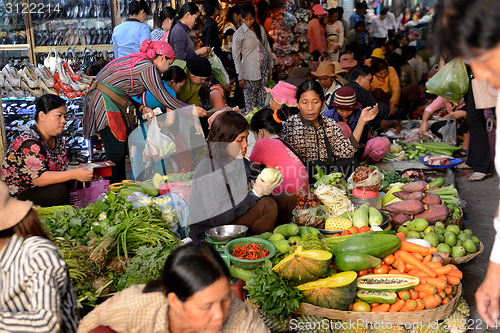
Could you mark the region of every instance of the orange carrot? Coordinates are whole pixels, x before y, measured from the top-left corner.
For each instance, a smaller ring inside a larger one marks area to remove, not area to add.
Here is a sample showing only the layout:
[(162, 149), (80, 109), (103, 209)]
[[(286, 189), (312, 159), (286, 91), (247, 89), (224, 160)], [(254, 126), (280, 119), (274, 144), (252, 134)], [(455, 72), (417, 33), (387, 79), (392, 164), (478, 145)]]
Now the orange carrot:
[(411, 297), (411, 299), (418, 299), (418, 292), (416, 290), (412, 289), (409, 290)]
[(425, 305), (423, 299), (419, 298), (417, 300), (416, 298), (417, 305), (417, 309), (416, 307), (415, 311), (420, 311), (424, 309), (425, 309)]
[(437, 288), (433, 285), (428, 283), (421, 283), (413, 288), (419, 292), (421, 292), (429, 294), (433, 294), (437, 292)]
[(390, 308), (390, 304), (389, 304), (384, 303), (372, 308), (371, 307), (371, 312), (388, 312)]
[(432, 255), (426, 255), (423, 260), (423, 262), (430, 262), (432, 258)]
[(449, 263), (450, 267), (451, 265), (454, 270), (458, 270), (458, 267), (453, 264), (450, 264)]
[(418, 298), (424, 299), (423, 298), (425, 297), (429, 295), (429, 294), (422, 292), (418, 292)]
[(427, 274), (421, 271), (417, 270), (417, 271), (410, 275), (421, 278), (430, 277)]
[(457, 269), (453, 269), (447, 273), (444, 273), (447, 275), (457, 277), (460, 279), (464, 278), (463, 277), (463, 273), (459, 270)]
[(456, 285), (460, 284), (460, 278), (459, 278), (455, 276), (450, 275), (446, 275), (447, 279), (448, 279), (448, 283), (452, 285)]
[(428, 295), (423, 298), (424, 303), (426, 308), (433, 308), (437, 306), (437, 305), (441, 303), (441, 299), (438, 295), (432, 294), (434, 295)]
[(442, 264), (439, 262), (435, 262), (429, 261), (431, 262), (426, 262), (426, 265), (429, 267), (434, 268), (438, 268), (442, 267)]
[(454, 268), (450, 265), (446, 265), (441, 267), (435, 268), (434, 269), (438, 275), (442, 275), (449, 274), (453, 269)]
[(407, 300), (405, 304), (400, 310), (400, 312), (414, 311), (417, 307), (417, 302), (414, 300), (410, 300), (412, 299), (408, 300)]
[(441, 298), (442, 299), (446, 298), (447, 296), (446, 292), (443, 290), (439, 291), (438, 290), (438, 294)]
[[(403, 273), (404, 273), (406, 269), (405, 264), (405, 262), (399, 255), (401, 251), (397, 251), (396, 253), (395, 251), (396, 262), (395, 262), (397, 266), (396, 265), (398, 272)], [(416, 258), (415, 260), (417, 260)]]
[(411, 299), (411, 295), (409, 291), (400, 291), (396, 293), (398, 294), (398, 295), (401, 299), (406, 301), (407, 300)]
[[(420, 272), (420, 271), (415, 269), (412, 269), (406, 273), (408, 273), (408, 275), (413, 275)], [(406, 265), (407, 267), (411, 265)]]
[(427, 254), (430, 255), (434, 254), (434, 253), (438, 252), (437, 248), (435, 247), (429, 247), (428, 250)]
[(421, 261), (423, 261), (423, 255), (421, 253), (415, 252), (410, 252), (414, 257)]
[(447, 282), (447, 280), (446, 275), (439, 275), (435, 278), (440, 279), (444, 281)]
[(414, 270), (417, 268), (415, 267), (414, 266), (410, 264), (406, 264), (406, 267), (410, 269), (410, 270)]
[(399, 271), (395, 269), (390, 269), (392, 270), (389, 270), (388, 274), (400, 274), (400, 272)]
[(396, 312), (400, 311), (400, 310), (405, 304), (406, 303), (405, 300), (399, 299), (401, 300), (398, 300), (390, 306), (389, 311), (390, 312)]
[(398, 238), (402, 241), (404, 241), (406, 238), (406, 234), (402, 232), (398, 232), (397, 235)]
[(413, 243), (408, 241), (401, 241), (401, 245), (400, 250), (406, 251), (409, 252), (424, 254), (426, 255), (429, 254), (428, 251), (429, 248), (419, 245)]
[(444, 290), (448, 296), (449, 295), (450, 295), (452, 291), (452, 286), (448, 284), (446, 288)]
[(442, 301), (442, 304), (446, 304), (450, 302), (450, 301), (449, 297), (445, 297)]
[(371, 308), (381, 305), (379, 304), (381, 303), (372, 303), (370, 304)]
[(397, 255), (403, 262), (408, 263), (414, 266), (425, 273), (430, 277), (436, 277), (437, 273), (431, 268), (426, 265), (428, 263), (424, 263), (420, 261), (405, 251), (400, 250), (396, 252)]
[(428, 283), (436, 287), (438, 291), (444, 290), (448, 284), (447, 282), (442, 280), (443, 279), (431, 278), (422, 278), (421, 281)]

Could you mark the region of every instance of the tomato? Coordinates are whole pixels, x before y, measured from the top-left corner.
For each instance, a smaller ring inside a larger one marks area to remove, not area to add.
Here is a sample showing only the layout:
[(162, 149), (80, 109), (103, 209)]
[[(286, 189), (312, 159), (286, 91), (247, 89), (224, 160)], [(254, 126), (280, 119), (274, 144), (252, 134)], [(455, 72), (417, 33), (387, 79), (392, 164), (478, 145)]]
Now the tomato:
[(348, 308), (348, 311), (352, 311), (353, 309), (353, 304), (350, 304)]
[(389, 271), (389, 265), (385, 264), (382, 264), (382, 265), (374, 269), (374, 273), (377, 274), (387, 274)]
[(358, 312), (369, 312), (371, 311), (371, 307), (370, 304), (367, 303), (362, 301), (358, 301), (353, 304), (352, 310)]
[(368, 274), (368, 270), (361, 270), (363, 271), (358, 271), (358, 277), (360, 277)]
[(342, 236), (351, 235), (352, 234), (349, 230), (345, 230), (339, 235)]
[(389, 255), (383, 258), (383, 262), (388, 265), (392, 265), (395, 261), (395, 256), (392, 254)]
[(366, 226), (362, 226), (364, 227), (359, 228), (359, 233), (363, 233), (371, 231), (370, 227)]
[(352, 234), (356, 234), (359, 233), (359, 228), (355, 226), (353, 226), (348, 229)]
[(369, 274), (370, 273), (373, 273), (374, 272), (374, 268), (372, 268), (368, 269)]
[(335, 234), (331, 237), (340, 237), (340, 234), (336, 233), (338, 234)]

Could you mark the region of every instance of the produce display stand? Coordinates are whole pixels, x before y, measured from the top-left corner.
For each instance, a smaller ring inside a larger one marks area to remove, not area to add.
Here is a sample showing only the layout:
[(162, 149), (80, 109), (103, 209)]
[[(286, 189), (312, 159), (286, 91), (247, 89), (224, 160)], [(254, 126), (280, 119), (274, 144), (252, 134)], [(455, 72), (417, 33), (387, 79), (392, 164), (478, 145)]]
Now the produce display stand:
[(460, 283), (457, 293), (449, 303), (435, 308), (420, 311), (404, 312), (393, 312), (389, 313), (377, 312), (367, 312), (345, 311), (336, 310), (324, 308), (305, 303), (301, 303), (299, 309), (294, 312), (295, 314), (317, 316), (335, 320), (349, 321), (354, 322), (362, 321), (365, 323), (390, 323), (394, 325), (405, 325), (406, 323), (423, 324), (443, 320), (449, 317), (454, 310), (462, 293), (462, 286)]

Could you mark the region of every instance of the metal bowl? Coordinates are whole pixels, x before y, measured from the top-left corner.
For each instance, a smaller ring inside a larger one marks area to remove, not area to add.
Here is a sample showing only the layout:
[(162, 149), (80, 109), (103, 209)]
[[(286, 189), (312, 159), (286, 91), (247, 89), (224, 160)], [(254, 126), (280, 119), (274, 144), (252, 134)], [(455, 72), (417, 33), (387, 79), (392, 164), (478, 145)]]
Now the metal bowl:
[(247, 232), (248, 228), (247, 226), (239, 225), (226, 225), (222, 226), (216, 227), (210, 229), (205, 232), (206, 236), (215, 242), (226, 242), (236, 238), (245, 236), (246, 232)]

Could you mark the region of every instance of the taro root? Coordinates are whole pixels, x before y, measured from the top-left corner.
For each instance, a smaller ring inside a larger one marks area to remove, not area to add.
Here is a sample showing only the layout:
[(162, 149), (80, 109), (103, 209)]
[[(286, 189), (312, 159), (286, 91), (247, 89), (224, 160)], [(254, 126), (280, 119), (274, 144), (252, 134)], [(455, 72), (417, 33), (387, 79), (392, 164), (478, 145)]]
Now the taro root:
[(401, 213), (390, 213), (392, 219), (391, 224), (394, 225), (401, 225), (407, 222), (408, 221), (412, 220), (410, 215), (405, 214)]
[(422, 204), (423, 203), (428, 206), (437, 205), (441, 204), (441, 199), (439, 195), (432, 193), (427, 192), (426, 191), (425, 196), (422, 200)]
[(426, 182), (422, 181), (416, 181), (418, 182), (413, 182), (406, 184), (402, 186), (402, 190), (406, 192), (421, 192), (427, 189), (428, 185)]
[(403, 200), (405, 201), (401, 201), (390, 204), (383, 207), (382, 206), (382, 210), (388, 211), (391, 212), (413, 215), (419, 214), (423, 212), (425, 208), (423, 203), (421, 201), (417, 200)]
[(450, 210), (445, 206), (440, 204), (438, 205), (433, 205), (428, 207), (428, 209), (419, 214), (415, 215), (414, 218), (422, 218), (426, 220), (429, 224), (434, 224), (439, 221), (443, 221), (442, 222), (446, 221), (450, 213)]

